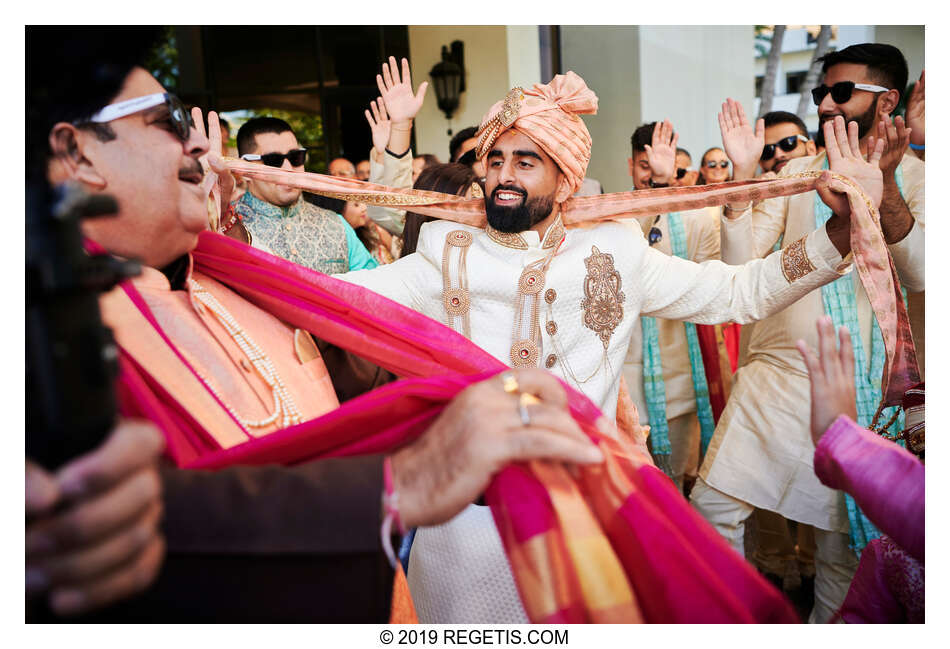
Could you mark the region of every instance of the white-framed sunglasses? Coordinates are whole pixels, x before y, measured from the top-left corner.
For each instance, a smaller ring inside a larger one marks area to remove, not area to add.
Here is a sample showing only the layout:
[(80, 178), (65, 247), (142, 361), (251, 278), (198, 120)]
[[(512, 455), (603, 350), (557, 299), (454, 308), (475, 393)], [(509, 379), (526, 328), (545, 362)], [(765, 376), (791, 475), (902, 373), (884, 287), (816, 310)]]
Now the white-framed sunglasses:
[(194, 124), (191, 116), (179, 98), (170, 93), (161, 92), (130, 99), (108, 105), (103, 108), (86, 121), (94, 123), (106, 123), (146, 110), (165, 104), (168, 109), (172, 125), (177, 136), (183, 141), (187, 141), (190, 136), (190, 130)]

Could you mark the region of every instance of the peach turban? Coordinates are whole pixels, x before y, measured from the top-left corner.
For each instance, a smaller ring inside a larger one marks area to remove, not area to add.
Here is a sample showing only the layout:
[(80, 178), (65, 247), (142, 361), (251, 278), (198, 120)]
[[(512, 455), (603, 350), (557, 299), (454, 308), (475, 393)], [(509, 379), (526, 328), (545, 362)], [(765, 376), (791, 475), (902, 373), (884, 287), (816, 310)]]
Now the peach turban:
[(490, 151), (497, 138), (507, 129), (514, 129), (526, 135), (554, 160), (571, 185), (572, 194), (579, 188), (585, 176), (590, 157), (592, 141), (588, 129), (578, 114), (597, 114), (598, 98), (579, 75), (569, 70), (565, 75), (556, 75), (549, 84), (535, 84), (532, 90), (524, 90), (519, 87), (513, 88), (503, 100), (493, 105), (484, 118), (476, 135), (479, 139), (476, 148), (476, 156), (481, 159)]

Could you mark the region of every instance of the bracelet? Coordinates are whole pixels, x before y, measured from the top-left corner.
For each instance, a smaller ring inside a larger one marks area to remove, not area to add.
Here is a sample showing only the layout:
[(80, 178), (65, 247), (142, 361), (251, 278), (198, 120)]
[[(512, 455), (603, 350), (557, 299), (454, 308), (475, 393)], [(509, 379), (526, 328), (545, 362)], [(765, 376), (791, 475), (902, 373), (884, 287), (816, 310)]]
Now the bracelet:
[(398, 565), (392, 545), (392, 531), (394, 524), (401, 535), (406, 535), (406, 530), (401, 521), (398, 506), (398, 493), (394, 491), (392, 475), (391, 456), (386, 456), (383, 462), (383, 476), (384, 490), (382, 496), (382, 503), (385, 516), (381, 528), (381, 541), (385, 554), (394, 570)]
[(228, 205), (225, 216), (229, 219), (219, 227), (219, 232), (223, 234), (231, 230), (238, 221), (242, 219), (241, 215), (237, 213), (234, 207), (234, 203)]
[(744, 207), (740, 208), (734, 208), (727, 204), (723, 205), (724, 209), (731, 212), (737, 212), (741, 213), (746, 211), (751, 208), (753, 204), (753, 202), (751, 199), (748, 204)]
[(924, 144), (920, 145), (916, 145), (912, 143), (909, 143), (909, 147), (914, 150), (919, 151), (921, 151), (925, 149), (925, 145)]

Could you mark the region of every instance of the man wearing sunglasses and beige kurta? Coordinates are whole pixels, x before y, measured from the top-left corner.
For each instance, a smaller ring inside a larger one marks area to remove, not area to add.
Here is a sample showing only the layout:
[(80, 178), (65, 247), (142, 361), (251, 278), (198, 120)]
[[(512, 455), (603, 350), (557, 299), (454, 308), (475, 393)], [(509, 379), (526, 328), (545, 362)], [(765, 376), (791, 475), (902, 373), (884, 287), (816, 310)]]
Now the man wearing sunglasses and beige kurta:
[[(837, 325), (849, 327), (857, 356), (856, 388), (860, 424), (868, 427), (880, 399), (880, 371), (884, 345), (863, 287), (854, 273), (809, 294), (784, 310), (754, 324), (749, 340), (747, 362), (738, 371), (731, 398), (717, 426), (690, 498), (696, 507), (741, 553), (745, 519), (758, 507), (815, 527), (816, 554), (815, 603), (809, 622), (826, 622), (842, 603), (857, 565), (857, 552), (877, 533), (843, 492), (826, 488), (814, 475), (810, 439), (808, 374), (794, 343), (800, 338), (816, 346), (815, 320), (828, 313)], [(812, 92), (822, 124), (838, 116), (857, 122), (860, 151), (864, 154), (875, 140), (886, 139), (888, 151), (879, 164), (884, 176), (884, 193), (880, 208), (881, 228), (903, 287), (911, 293), (924, 290), (924, 166), (916, 156), (906, 154), (911, 132), (901, 117), (890, 119), (907, 84), (907, 61), (896, 47), (880, 44), (860, 44), (823, 56), (823, 83)], [(825, 221), (832, 214), (813, 193), (725, 206), (721, 229), (723, 262), (737, 264), (768, 255), (776, 245), (785, 246)], [(752, 177), (765, 149), (764, 120), (752, 127), (739, 104), (729, 99), (719, 117), (725, 149), (733, 162), (737, 181)], [(791, 160), (780, 169), (779, 177), (828, 168), (828, 153)], [(914, 331), (918, 347), (922, 341)]]

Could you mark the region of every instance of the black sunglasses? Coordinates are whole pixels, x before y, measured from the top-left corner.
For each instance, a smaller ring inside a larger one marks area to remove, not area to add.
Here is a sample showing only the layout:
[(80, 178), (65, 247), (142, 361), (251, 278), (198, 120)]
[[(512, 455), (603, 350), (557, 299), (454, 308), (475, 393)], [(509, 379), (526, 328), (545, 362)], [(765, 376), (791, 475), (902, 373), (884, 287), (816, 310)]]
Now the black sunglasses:
[(688, 170), (687, 168), (677, 168), (676, 171), (676, 178), (678, 179), (682, 179), (686, 174)]
[(729, 161), (722, 161), (718, 162), (711, 160), (707, 162), (706, 161), (705, 166), (711, 169), (716, 167), (717, 165), (723, 168), (727, 168), (729, 165)]
[(772, 144), (764, 145), (760, 160), (767, 161), (773, 158), (778, 148), (787, 153), (793, 151), (798, 145), (799, 140), (807, 142), (807, 138), (797, 134), (782, 139)]
[(282, 166), (285, 159), (289, 161), (292, 167), (297, 167), (302, 166), (306, 163), (307, 148), (299, 148), (291, 151), (285, 154), (281, 153), (251, 154), (245, 154), (241, 156), (241, 159), (249, 161), (260, 161), (265, 165), (278, 168)]
[(833, 101), (837, 104), (843, 104), (850, 100), (855, 89), (873, 92), (887, 92), (889, 89), (881, 86), (857, 83), (849, 81), (844, 81), (836, 83), (830, 87), (826, 85), (821, 85), (811, 90), (814, 104), (818, 107), (824, 98), (830, 93)]
[(656, 225), (660, 219), (661, 215), (657, 215), (651, 228), (648, 234), (648, 238), (649, 246), (653, 247), (652, 246), (658, 243), (662, 240), (662, 233), (660, 229)]

